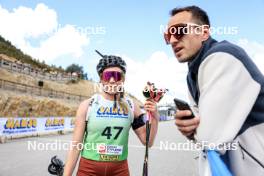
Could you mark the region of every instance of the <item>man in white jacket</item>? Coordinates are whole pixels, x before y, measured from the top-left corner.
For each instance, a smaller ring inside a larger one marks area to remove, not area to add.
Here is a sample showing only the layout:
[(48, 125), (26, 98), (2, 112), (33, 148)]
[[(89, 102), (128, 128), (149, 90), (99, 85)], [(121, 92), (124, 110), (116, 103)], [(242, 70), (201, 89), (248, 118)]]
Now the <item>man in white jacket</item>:
[[(201, 143), (212, 144), (219, 147), (229, 143), (238, 145), (232, 150), (223, 147), (221, 151), (217, 150), (221, 154), (221, 158), (233, 175), (245, 176), (252, 175), (257, 176), (264, 175), (264, 77), (256, 66), (243, 49), (226, 41), (219, 42), (210, 37), (210, 23), (206, 12), (197, 6), (189, 6), (181, 8), (176, 8), (171, 11), (171, 16), (168, 23), (168, 28), (164, 35), (167, 44), (171, 45), (176, 58), (182, 63), (188, 62), (189, 71), (187, 77), (187, 82), (192, 104), (198, 107), (195, 118), (187, 120), (183, 118), (189, 116), (191, 111), (177, 111), (176, 118), (176, 125), (183, 135), (189, 137), (193, 136), (197, 142)], [(200, 175), (211, 175), (206, 153), (202, 153), (199, 162)]]

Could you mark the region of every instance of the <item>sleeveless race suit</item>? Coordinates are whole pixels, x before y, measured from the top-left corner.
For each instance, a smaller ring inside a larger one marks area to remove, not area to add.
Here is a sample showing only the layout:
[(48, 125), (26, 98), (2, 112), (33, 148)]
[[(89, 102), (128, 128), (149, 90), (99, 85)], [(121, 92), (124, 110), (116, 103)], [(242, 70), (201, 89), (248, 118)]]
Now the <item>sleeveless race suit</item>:
[[(116, 108), (113, 108), (114, 102), (106, 99), (102, 96), (97, 94), (93, 97), (94, 101), (87, 112), (87, 117), (88, 121), (87, 126), (87, 130), (84, 139), (84, 147), (81, 153), (81, 159), (78, 174), (79, 176), (82, 169), (84, 173), (85, 168), (89, 170), (85, 175), (93, 173), (96, 175), (104, 174), (102, 175), (120, 175), (125, 176), (129, 174), (127, 163), (128, 149), (128, 143), (129, 131), (134, 118), (133, 111), (132, 101), (128, 99), (123, 100), (125, 103), (127, 108), (120, 107), (118, 102)], [(90, 167), (94, 165), (94, 169)]]

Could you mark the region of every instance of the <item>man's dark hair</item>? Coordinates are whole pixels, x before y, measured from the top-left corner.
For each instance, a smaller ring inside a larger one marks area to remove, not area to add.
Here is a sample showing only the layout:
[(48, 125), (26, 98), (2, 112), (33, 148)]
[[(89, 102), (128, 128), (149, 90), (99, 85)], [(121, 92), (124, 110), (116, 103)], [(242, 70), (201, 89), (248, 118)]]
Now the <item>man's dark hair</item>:
[(206, 12), (202, 9), (197, 6), (192, 5), (194, 6), (189, 6), (177, 8), (175, 8), (170, 11), (170, 15), (172, 16), (176, 15), (176, 14), (181, 12), (186, 11), (191, 13), (193, 18), (198, 24), (203, 25), (209, 25), (210, 27), (210, 23), (209, 18)]

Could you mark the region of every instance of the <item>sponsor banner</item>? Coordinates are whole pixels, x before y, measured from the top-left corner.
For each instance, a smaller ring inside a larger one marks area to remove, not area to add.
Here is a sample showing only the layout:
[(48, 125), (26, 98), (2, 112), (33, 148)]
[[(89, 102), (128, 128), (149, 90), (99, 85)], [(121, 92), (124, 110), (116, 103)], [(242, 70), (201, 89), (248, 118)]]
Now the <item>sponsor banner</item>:
[(100, 155), (100, 160), (103, 161), (119, 161), (119, 156), (117, 155)]
[(123, 146), (115, 145), (109, 145), (101, 144), (97, 146), (97, 153), (101, 154), (102, 155), (122, 155), (123, 151)]
[(69, 130), (73, 129), (74, 127), (74, 118), (70, 117), (30, 117), (28, 118), (18, 117), (16, 118), (0, 118), (0, 135), (9, 136), (13, 136), (23, 134), (34, 134), (52, 131)]
[(160, 121), (167, 121), (174, 120), (174, 116), (160, 116)]
[(98, 108), (97, 111), (96, 117), (99, 118), (128, 118), (128, 111), (123, 108), (119, 107), (115, 108), (111, 107), (106, 107), (102, 106)]
[(0, 123), (1, 125), (0, 130), (1, 130), (0, 134), (6, 136), (11, 135), (24, 134), (32, 134), (36, 133), (37, 129), (37, 119), (35, 118), (1, 118)]

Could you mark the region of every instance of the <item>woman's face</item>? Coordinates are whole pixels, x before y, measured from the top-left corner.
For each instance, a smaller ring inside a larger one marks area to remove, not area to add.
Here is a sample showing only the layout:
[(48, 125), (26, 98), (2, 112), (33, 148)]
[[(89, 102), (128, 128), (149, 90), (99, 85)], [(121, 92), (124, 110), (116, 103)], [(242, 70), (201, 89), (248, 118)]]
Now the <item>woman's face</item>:
[(125, 75), (122, 70), (118, 67), (109, 67), (111, 68), (106, 68), (100, 76), (100, 82), (102, 83), (104, 91), (110, 94), (114, 94), (113, 95), (119, 92), (123, 92), (123, 86), (125, 79)]

